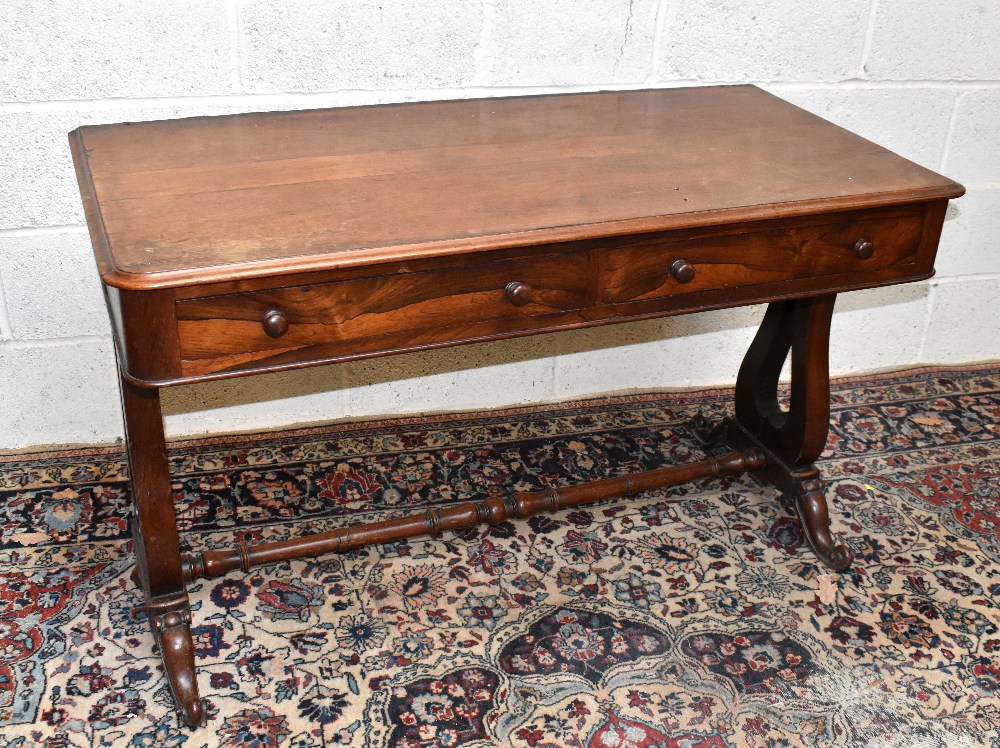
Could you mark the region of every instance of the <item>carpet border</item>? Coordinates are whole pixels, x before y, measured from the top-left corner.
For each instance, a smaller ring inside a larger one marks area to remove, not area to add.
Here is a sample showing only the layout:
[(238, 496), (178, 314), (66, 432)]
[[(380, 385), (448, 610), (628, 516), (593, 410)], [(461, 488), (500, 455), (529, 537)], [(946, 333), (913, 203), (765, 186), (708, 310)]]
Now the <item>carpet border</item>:
[[(502, 418), (562, 410), (568, 407), (583, 408), (657, 401), (667, 396), (689, 399), (726, 395), (733, 392), (733, 384), (695, 387), (667, 388), (608, 394), (496, 408), (432, 412), (399, 416), (360, 417), (355, 419), (340, 419), (303, 425), (262, 430), (167, 438), (168, 452), (202, 448), (220, 448), (260, 443), (277, 439), (298, 439), (321, 434), (335, 434), (350, 430), (375, 431), (411, 426), (426, 426), (430, 424), (444, 424), (468, 419), (478, 412), (482, 419)], [(830, 377), (831, 390), (862, 382), (878, 383), (895, 377), (947, 372), (1000, 371), (1000, 360), (967, 364), (951, 365), (936, 364), (908, 366), (864, 374), (856, 374)], [(6, 464), (36, 460), (89, 457), (125, 457), (124, 443), (100, 445), (59, 447), (51, 449), (26, 448), (27, 451), (0, 451), (0, 467)]]

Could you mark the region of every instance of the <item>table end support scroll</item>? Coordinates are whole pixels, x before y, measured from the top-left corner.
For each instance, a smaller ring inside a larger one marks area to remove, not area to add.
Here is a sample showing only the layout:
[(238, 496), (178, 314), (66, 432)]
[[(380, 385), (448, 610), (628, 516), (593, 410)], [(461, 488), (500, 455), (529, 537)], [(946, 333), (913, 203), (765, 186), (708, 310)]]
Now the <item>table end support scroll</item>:
[[(846, 545), (837, 541), (831, 530), (829, 509), (819, 472), (814, 465), (825, 446), (829, 430), (830, 410), (828, 360), (829, 332), (835, 294), (771, 303), (741, 366), (737, 380), (735, 398), (736, 416), (711, 425), (701, 416), (690, 421), (689, 430), (703, 445), (713, 447), (723, 443), (736, 450), (758, 450), (766, 456), (763, 465), (753, 472), (763, 482), (775, 486), (799, 518), (806, 538), (818, 558), (831, 569), (843, 572), (853, 564), (853, 554)], [(791, 388), (787, 408), (783, 408), (778, 396), (780, 376), (789, 354), (791, 358)]]
[(195, 673), (194, 647), (191, 630), (190, 606), (186, 597), (170, 607), (149, 610), (150, 623), (161, 651), (171, 690), (181, 723), (193, 728), (204, 726), (208, 720), (205, 700), (199, 696)]

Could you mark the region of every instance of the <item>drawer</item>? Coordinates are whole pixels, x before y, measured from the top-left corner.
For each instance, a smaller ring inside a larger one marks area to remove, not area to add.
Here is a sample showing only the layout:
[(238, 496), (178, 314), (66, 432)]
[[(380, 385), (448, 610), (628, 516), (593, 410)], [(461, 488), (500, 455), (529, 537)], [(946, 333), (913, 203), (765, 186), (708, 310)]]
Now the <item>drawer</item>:
[(910, 273), (917, 256), (923, 232), (923, 212), (903, 213), (886, 216), (757, 231), (731, 232), (680, 239), (649, 238), (638, 242), (634, 237), (622, 245), (600, 248), (601, 282), (598, 294), (601, 303), (614, 304), (740, 288), (742, 295), (752, 296), (752, 287), (780, 282), (790, 289), (788, 282), (824, 276), (845, 275), (858, 284), (866, 278), (885, 280), (894, 268), (899, 268), (900, 275)]
[(587, 302), (588, 261), (586, 252), (535, 257), (507, 262), (354, 279), (178, 300), (175, 305), (182, 375), (187, 376), (335, 359), (473, 339), (503, 332), (530, 329), (543, 321), (583, 308)]

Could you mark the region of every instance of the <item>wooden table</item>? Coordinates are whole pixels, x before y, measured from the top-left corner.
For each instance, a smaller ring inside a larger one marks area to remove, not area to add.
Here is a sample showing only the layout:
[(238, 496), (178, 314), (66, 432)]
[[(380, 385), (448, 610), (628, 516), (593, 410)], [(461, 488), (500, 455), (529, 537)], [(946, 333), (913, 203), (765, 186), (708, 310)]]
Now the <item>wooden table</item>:
[[(181, 716), (192, 727), (206, 719), (197, 688), (186, 581), (259, 564), (471, 526), (748, 469), (777, 487), (797, 511), (816, 555), (835, 570), (849, 567), (853, 556), (831, 535), (826, 496), (814, 463), (824, 447), (829, 425), (828, 337), (836, 292), (929, 278), (948, 200), (962, 195), (962, 187), (749, 85), (486, 99), (242, 115), (80, 128), (69, 135), (80, 187), (111, 317), (119, 360), (133, 496), (136, 555), (151, 624)], [(763, 302), (770, 307), (738, 373), (734, 417), (717, 424), (694, 422), (691, 431), (706, 443), (728, 443), (731, 451), (712, 460), (573, 487), (484, 499), (406, 517), (288, 541), (193, 554), (180, 553), (158, 392), (162, 387), (401, 352)], [(790, 407), (783, 411), (777, 400), (778, 375), (790, 350), (792, 375)]]

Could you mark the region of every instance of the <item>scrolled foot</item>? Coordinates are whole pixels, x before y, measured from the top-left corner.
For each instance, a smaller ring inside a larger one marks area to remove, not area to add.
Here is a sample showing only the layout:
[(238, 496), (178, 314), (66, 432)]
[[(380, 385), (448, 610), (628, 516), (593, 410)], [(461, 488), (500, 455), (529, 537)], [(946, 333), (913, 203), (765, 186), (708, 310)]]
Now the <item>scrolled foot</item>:
[(204, 699), (198, 699), (178, 707), (178, 717), (180, 722), (190, 728), (196, 728), (204, 726), (207, 722), (207, 716)]
[(204, 701), (199, 697), (195, 671), (194, 648), (190, 626), (190, 608), (185, 604), (181, 609), (157, 613), (153, 615), (151, 620), (160, 648), (169, 684), (181, 721), (190, 727), (195, 728), (205, 725), (207, 717)]
[(812, 479), (800, 483), (795, 493), (795, 506), (807, 539), (817, 556), (824, 564), (837, 571), (843, 571), (850, 567), (854, 560), (852, 551), (843, 543), (837, 543), (831, 532), (828, 505), (819, 480)]
[(726, 432), (726, 424), (724, 420), (719, 420), (713, 424), (706, 418), (702, 415), (698, 414), (687, 423), (687, 428), (702, 445), (708, 447), (712, 447), (720, 445), (725, 440)]

